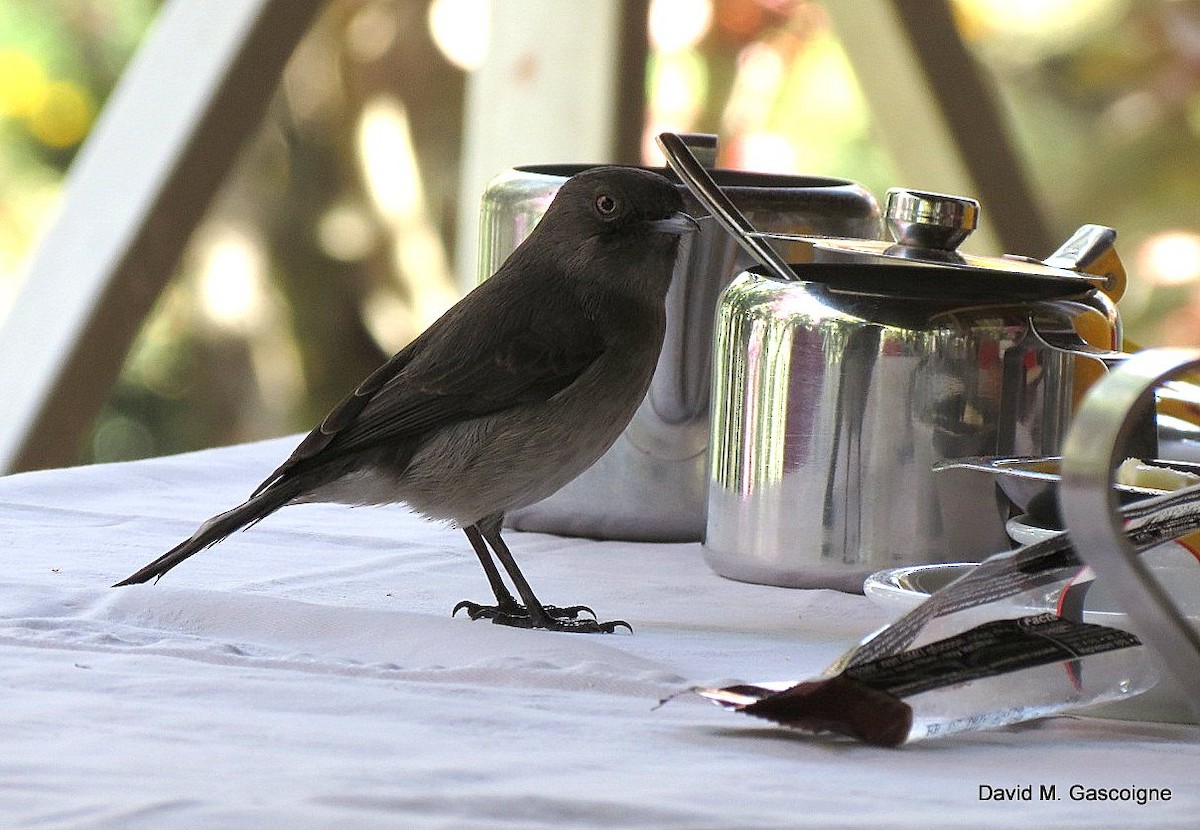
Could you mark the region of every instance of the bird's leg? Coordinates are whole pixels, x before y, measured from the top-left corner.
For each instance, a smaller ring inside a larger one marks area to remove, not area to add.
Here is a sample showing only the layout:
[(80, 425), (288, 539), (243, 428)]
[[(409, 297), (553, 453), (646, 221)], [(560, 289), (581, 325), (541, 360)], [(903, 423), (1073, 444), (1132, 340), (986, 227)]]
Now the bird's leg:
[[(530, 620), (530, 627), (547, 627), (551, 619), (556, 618), (537, 598), (515, 562), (500, 536), (498, 527), (493, 527), (488, 530), (480, 529), (481, 534), (507, 572), (517, 592), (524, 604), (522, 616)], [(554, 609), (560, 612), (557, 618), (574, 618), (583, 610), (589, 610), (580, 606), (576, 608)], [(514, 622), (514, 624), (524, 626), (524, 622)], [(494, 621), (500, 621), (501, 617), (496, 617)]]
[(525, 614), (520, 616), (509, 616), (498, 614), (492, 617), (493, 622), (521, 627), (538, 628), (563, 631), (596, 633), (600, 632), (611, 633), (621, 626), (632, 631), (628, 623), (620, 620), (603, 622), (592, 619), (578, 619), (574, 618), (582, 611), (592, 612), (584, 606), (561, 608), (542, 605), (521, 572), (500, 534), (499, 519), (476, 525), (478, 531), (508, 575), (525, 606)]
[(464, 609), (472, 619), (499, 613), (510, 614), (521, 614), (526, 610), (518, 603), (506, 586), (492, 558), (491, 553), (477, 525), (469, 525), (463, 529), (482, 566), (491, 588), (497, 600), (497, 606), (484, 606), (465, 600), (457, 604), (453, 610), (452, 615)]
[[(512, 596), (492, 558), (492, 554), (478, 525), (465, 526), (464, 531), (481, 563), (497, 601), (497, 605), (489, 606), (465, 600), (458, 603), (452, 611), (452, 615), (464, 609), (471, 619), (486, 618), (523, 627), (534, 627), (525, 621), (530, 618), (530, 612)], [(581, 612), (595, 613), (585, 606), (562, 608), (552, 606), (542, 606), (537, 603), (543, 613), (554, 619), (575, 619)]]

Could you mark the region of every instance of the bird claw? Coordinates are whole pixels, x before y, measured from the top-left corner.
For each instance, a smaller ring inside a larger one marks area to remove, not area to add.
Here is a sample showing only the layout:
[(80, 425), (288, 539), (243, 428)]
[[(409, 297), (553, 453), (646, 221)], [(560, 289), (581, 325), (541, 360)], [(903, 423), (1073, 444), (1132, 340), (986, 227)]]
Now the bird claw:
[[(614, 633), (618, 627), (623, 627), (632, 633), (632, 628), (626, 621), (618, 620), (601, 622), (595, 619), (595, 612), (589, 607), (580, 605), (567, 607), (545, 606), (545, 616), (530, 614), (526, 607), (514, 602), (490, 607), (466, 600), (458, 603), (452, 611), (452, 616), (464, 609), (471, 620), (489, 619), (495, 624), (524, 628), (584, 633)], [(579, 614), (585, 612), (592, 615), (593, 619), (578, 619)]]
[[(539, 625), (534, 627), (555, 631), (582, 633), (615, 633), (618, 627), (623, 627), (631, 634), (633, 630), (630, 624), (623, 620), (601, 621), (593, 619), (569, 619), (565, 620), (557, 619), (552, 621), (547, 625)], [(493, 620), (494, 623), (507, 624), (497, 620)]]
[(471, 620), (475, 620), (483, 618), (491, 618), (501, 613), (505, 613), (497, 606), (486, 606), (467, 600), (463, 600), (456, 604), (452, 610), (451, 615), (456, 616), (459, 611), (465, 610), (468, 616)]
[(631, 635), (633, 632), (632, 626), (627, 622), (623, 620), (610, 620), (612, 621), (596, 622), (601, 633), (614, 633), (618, 627), (624, 627)]
[(467, 612), (469, 618), (473, 620), (478, 619), (485, 616), (489, 610), (496, 611), (495, 607), (483, 606), (477, 603), (467, 600), (463, 600), (456, 604), (452, 610), (451, 616), (457, 616), (458, 612), (464, 610)]

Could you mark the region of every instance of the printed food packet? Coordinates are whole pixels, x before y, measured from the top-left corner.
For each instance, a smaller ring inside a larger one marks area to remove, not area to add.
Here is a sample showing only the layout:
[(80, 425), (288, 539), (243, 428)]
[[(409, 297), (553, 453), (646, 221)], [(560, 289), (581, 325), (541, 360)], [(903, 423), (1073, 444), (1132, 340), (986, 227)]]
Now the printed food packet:
[[(815, 734), (847, 736), (872, 744), (888, 746), (1009, 724), (1136, 695), (1153, 687), (1160, 679), (1157, 662), (1134, 634), (1111, 625), (1084, 621), (1084, 601), (1094, 582), (1090, 571), (1072, 547), (1068, 532), (1062, 530), (1043, 540), (991, 556), (893, 622), (867, 636), (817, 678), (805, 681), (743, 684), (692, 690), (731, 710)], [(1200, 530), (1200, 485), (1133, 503), (1122, 510), (1126, 533), (1141, 555)], [(1200, 568), (1186, 547), (1173, 549), (1184, 552), (1184, 567)]]

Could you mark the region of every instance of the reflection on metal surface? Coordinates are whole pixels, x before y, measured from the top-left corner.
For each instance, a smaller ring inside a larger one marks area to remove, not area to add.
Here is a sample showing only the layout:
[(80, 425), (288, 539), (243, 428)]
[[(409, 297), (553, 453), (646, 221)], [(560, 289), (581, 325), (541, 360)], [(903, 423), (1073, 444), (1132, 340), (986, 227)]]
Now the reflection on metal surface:
[(747, 271), (733, 281), (722, 301), (717, 322), (706, 557), (716, 571), (732, 578), (790, 586), (825, 586), (858, 590), (867, 573), (904, 564), (977, 558), (1006, 547), (1005, 510), (990, 478), (957, 471), (932, 472), (935, 463), (967, 455), (1048, 455), (1058, 449), (1070, 412), (1073, 357), (1046, 347), (1031, 334), (1029, 320), (1038, 304), (958, 306), (950, 302), (919, 302), (835, 293), (815, 283), (781, 282)]
[[(987, 456), (956, 459), (938, 464), (936, 470), (970, 470), (993, 477), (1018, 512), (1028, 512), (1039, 504), (1057, 505), (1059, 488), (1061, 460), (1060, 456), (1030, 457), (996, 457)], [(1162, 494), (1163, 490), (1115, 482), (1113, 486), (1121, 503), (1125, 504), (1154, 495)], [(1148, 464), (1182, 473), (1200, 474), (1200, 463), (1170, 458), (1146, 459)]]

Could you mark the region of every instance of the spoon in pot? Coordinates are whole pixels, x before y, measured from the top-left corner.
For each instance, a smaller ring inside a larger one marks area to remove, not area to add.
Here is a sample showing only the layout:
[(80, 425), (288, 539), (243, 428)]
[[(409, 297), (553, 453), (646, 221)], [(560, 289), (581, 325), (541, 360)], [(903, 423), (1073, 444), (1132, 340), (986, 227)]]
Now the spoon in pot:
[(702, 205), (708, 209), (720, 225), (758, 262), (779, 278), (786, 281), (794, 281), (798, 278), (786, 261), (762, 238), (751, 224), (719, 187), (696, 157), (680, 135), (665, 131), (657, 137), (657, 143), (664, 153), (669, 166), (676, 173)]

